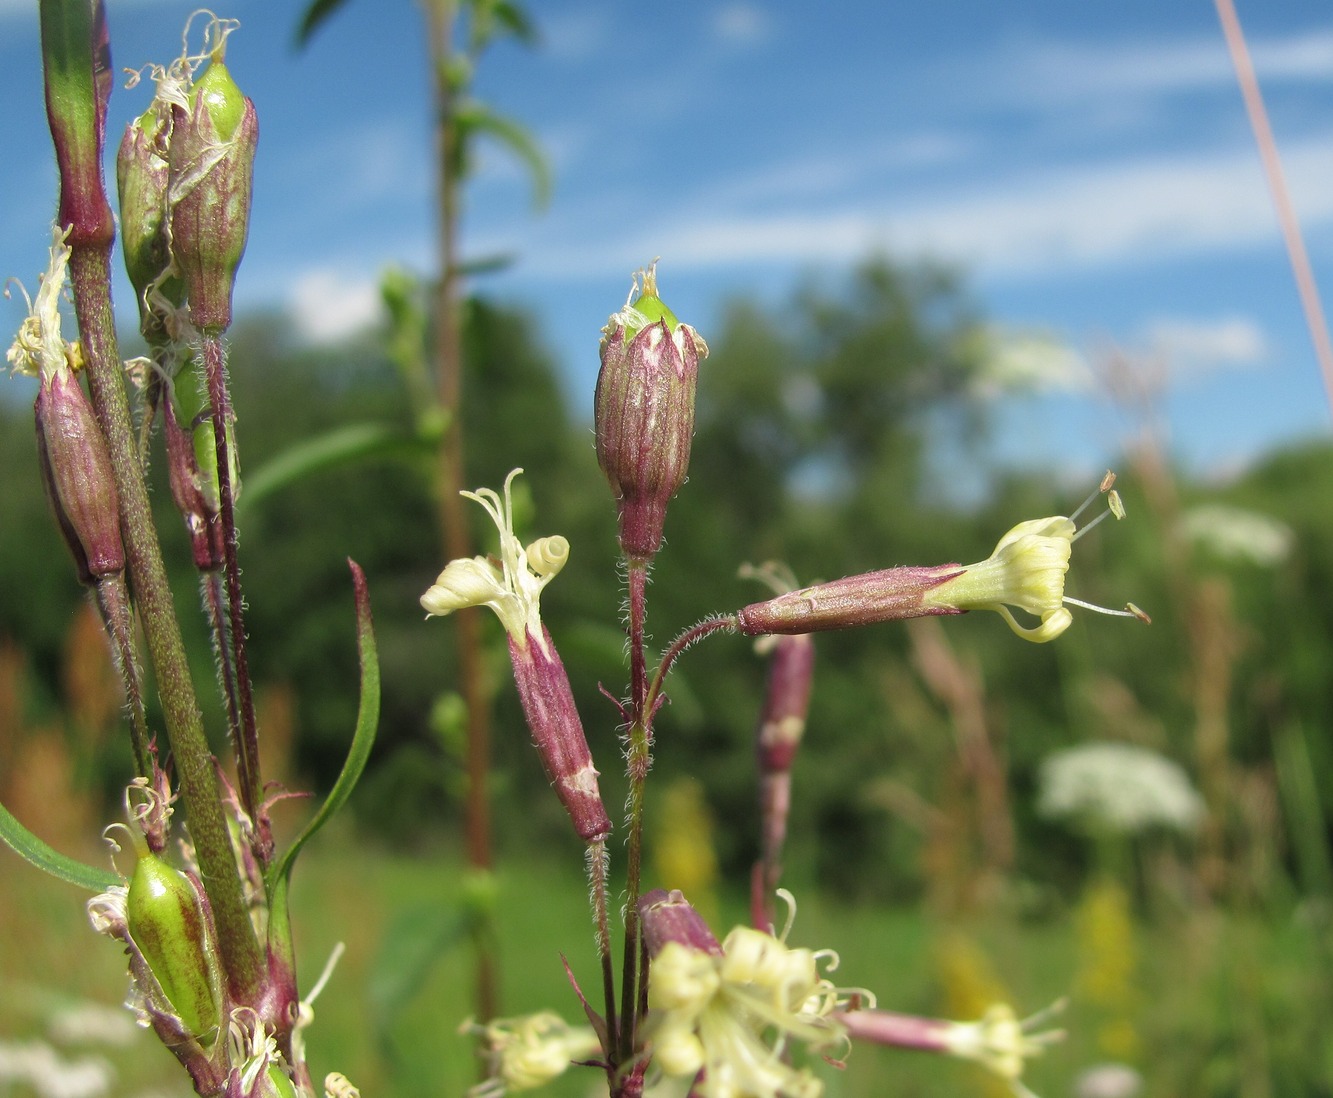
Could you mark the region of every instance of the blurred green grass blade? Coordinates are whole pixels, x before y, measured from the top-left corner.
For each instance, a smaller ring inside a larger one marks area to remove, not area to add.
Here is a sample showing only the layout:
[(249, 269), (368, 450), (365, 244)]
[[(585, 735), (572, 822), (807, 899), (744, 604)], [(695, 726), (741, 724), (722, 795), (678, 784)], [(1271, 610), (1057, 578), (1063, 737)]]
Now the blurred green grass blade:
[(13, 850), (31, 864), (60, 880), (95, 893), (122, 882), (117, 875), (109, 870), (90, 866), (60, 853), (24, 827), (4, 806), (0, 804), (0, 838)]
[(367, 988), (370, 1005), (369, 1016), (375, 1019), (382, 1044), (387, 1042), (398, 1014), (425, 984), (437, 959), (466, 936), (469, 921), (461, 910), (434, 902), (411, 905), (397, 911), (386, 929)]

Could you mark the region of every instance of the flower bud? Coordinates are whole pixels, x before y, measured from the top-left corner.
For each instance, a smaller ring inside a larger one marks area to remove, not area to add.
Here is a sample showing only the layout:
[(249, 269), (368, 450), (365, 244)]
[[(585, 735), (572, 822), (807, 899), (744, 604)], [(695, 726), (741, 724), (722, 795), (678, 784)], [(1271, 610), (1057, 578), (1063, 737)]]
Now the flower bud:
[(650, 957), (656, 957), (668, 942), (676, 942), (697, 951), (718, 957), (722, 957), (722, 948), (712, 931), (680, 890), (654, 889), (641, 896), (638, 903), (646, 947)]
[(125, 554), (121, 536), (118, 494), (112, 477), (109, 450), (84, 391), (69, 368), (42, 374), (35, 406), (36, 431), (42, 478), (61, 530), (74, 557), (83, 583), (124, 570)]
[[(170, 490), (172, 498), (185, 523), (191, 542), (195, 566), (201, 572), (216, 571), (222, 567), (224, 558), (221, 525), (211, 520), (218, 514), (215, 458), (208, 467), (213, 476), (209, 483), (204, 480), (196, 457), (192, 435), (179, 422), (176, 401), (168, 399), (164, 408), (164, 429)], [(205, 491), (206, 484), (211, 485), (211, 494)]]
[(220, 45), (207, 68), (192, 87), (185, 107), (175, 106), (169, 150), (172, 247), (175, 262), (185, 282), (192, 325), (206, 333), (220, 333), (230, 325), (234, 277), (246, 245), (252, 190), (253, 163), (258, 136), (257, 116), (252, 101), (243, 95), (225, 66)]
[[(127, 125), (117, 156), (117, 176), (122, 244), (127, 272), (138, 299), (141, 330), (146, 337), (161, 325), (149, 304), (149, 297), (172, 262), (165, 222), (168, 205), (168, 165), (164, 132), (156, 110), (151, 109)], [(177, 278), (171, 278), (167, 296), (178, 304), (183, 290)]]
[(620, 545), (628, 558), (645, 561), (660, 549), (667, 505), (686, 478), (692, 439), (698, 362), (709, 353), (705, 342), (692, 327), (681, 323), (656, 294), (655, 266), (642, 273), (642, 289), (637, 281), (624, 308), (609, 319), (601, 339), (601, 367), (595, 395), (595, 438), (599, 464), (607, 477), (618, 504)]
[(126, 898), (126, 923), (131, 938), (187, 1032), (208, 1042), (215, 1036), (221, 1021), (219, 963), (204, 908), (191, 880), (155, 854), (145, 853), (137, 860)]

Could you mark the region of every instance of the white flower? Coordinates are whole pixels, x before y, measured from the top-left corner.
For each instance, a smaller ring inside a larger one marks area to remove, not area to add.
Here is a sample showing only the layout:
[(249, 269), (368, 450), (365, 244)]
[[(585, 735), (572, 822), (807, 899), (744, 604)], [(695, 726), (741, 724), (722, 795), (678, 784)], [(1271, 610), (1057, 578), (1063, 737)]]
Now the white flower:
[(1047, 758), (1040, 768), (1038, 813), (1051, 818), (1063, 818), (1128, 835), (1155, 825), (1186, 832), (1194, 830), (1204, 812), (1202, 801), (1181, 766), (1149, 749), (1127, 744), (1101, 742), (1066, 749)]
[[(1003, 536), (988, 559), (965, 567), (958, 576), (946, 580), (924, 594), (923, 603), (958, 610), (988, 609), (999, 612), (1016, 634), (1037, 644), (1052, 640), (1065, 631), (1073, 620), (1068, 604), (1116, 616), (1133, 616), (1145, 621), (1148, 617), (1131, 605), (1124, 610), (1112, 610), (1066, 596), (1063, 591), (1073, 542), (1110, 515), (1123, 519), (1124, 510), (1117, 493), (1111, 489), (1115, 476), (1108, 472), (1098, 489), (1070, 516), (1054, 516), (1020, 522)], [(1102, 493), (1106, 493), (1108, 509), (1080, 529), (1075, 520)], [(1016, 620), (1010, 606), (1021, 610), (1040, 620), (1038, 625), (1025, 627)]]
[(516, 468), (506, 477), (503, 500), (495, 491), (483, 488), (462, 494), (482, 505), (499, 531), (499, 559), (481, 556), (451, 561), (420, 600), (428, 616), (443, 616), (466, 606), (490, 606), (510, 636), (523, 647), (530, 635), (545, 647), (539, 609), (539, 597), (546, 584), (562, 569), (569, 555), (569, 542), (559, 535), (538, 539), (525, 548), (513, 533), (511, 483), (523, 470)]
[(1063, 1000), (1040, 1012), (1020, 1021), (1011, 1006), (1005, 1003), (992, 1004), (980, 1020), (968, 1023), (952, 1023), (944, 1036), (946, 1051), (955, 1056), (977, 1062), (1007, 1082), (1012, 1092), (1022, 1098), (1032, 1098), (1032, 1092), (1020, 1081), (1027, 1060), (1042, 1053), (1048, 1046), (1064, 1039), (1065, 1033), (1061, 1030), (1031, 1032), (1064, 1007)]
[(1241, 508), (1218, 504), (1205, 504), (1190, 509), (1182, 519), (1184, 534), (1198, 545), (1226, 560), (1252, 563), (1261, 567), (1275, 567), (1284, 562), (1291, 552), (1295, 539), (1290, 527), (1267, 515)]
[(691, 1077), (705, 1073), (693, 1092), (703, 1098), (819, 1098), (824, 1084), (806, 1068), (795, 1068), (784, 1054), (792, 1039), (816, 1050), (845, 1042), (844, 1028), (831, 1016), (846, 1003), (842, 992), (818, 972), (822, 958), (836, 968), (836, 956), (830, 952), (789, 948), (781, 938), (746, 927), (735, 928), (722, 943), (721, 955), (674, 940), (666, 942), (652, 960), (648, 982), (653, 1063), (667, 1075)]
[(534, 1014), (494, 1020), (484, 1025), (466, 1022), (461, 1030), (480, 1036), (490, 1068), (490, 1077), (469, 1091), (470, 1098), (496, 1098), (507, 1093), (538, 1088), (560, 1075), (576, 1060), (592, 1056), (600, 1051), (600, 1041), (590, 1026), (572, 1027), (554, 1012), (544, 1011)]

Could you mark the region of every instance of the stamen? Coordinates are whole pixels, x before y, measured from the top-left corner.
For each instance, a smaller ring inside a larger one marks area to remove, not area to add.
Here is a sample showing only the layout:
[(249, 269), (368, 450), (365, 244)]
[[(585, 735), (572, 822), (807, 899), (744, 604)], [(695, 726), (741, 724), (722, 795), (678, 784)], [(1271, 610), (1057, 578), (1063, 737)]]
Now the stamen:
[(1140, 609), (1137, 613), (1130, 609), (1120, 610), (1111, 609), (1093, 604), (1068, 596), (1063, 596), (1062, 602), (1080, 607), (1087, 610), (1111, 616), (1133, 617), (1143, 621), (1151, 621)]

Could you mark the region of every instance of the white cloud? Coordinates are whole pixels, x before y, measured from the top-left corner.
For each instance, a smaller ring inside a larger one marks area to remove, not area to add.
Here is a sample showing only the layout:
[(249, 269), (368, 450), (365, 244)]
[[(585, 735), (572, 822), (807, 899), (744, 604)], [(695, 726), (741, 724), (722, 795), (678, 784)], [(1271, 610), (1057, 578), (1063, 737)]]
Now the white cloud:
[(329, 267), (306, 271), (297, 278), (288, 303), (299, 332), (310, 342), (331, 342), (355, 333), (374, 323), (380, 317), (381, 301), (377, 283), (363, 278), (347, 278)]
[(749, 47), (759, 44), (768, 39), (772, 29), (771, 20), (764, 10), (750, 3), (738, 2), (724, 5), (714, 12), (712, 18), (713, 32), (721, 43), (731, 46)]
[(1216, 369), (1254, 366), (1264, 361), (1269, 355), (1269, 346), (1261, 328), (1252, 318), (1232, 316), (1203, 321), (1179, 318), (1162, 319), (1151, 322), (1146, 329), (1145, 342), (1151, 353), (1162, 359), (1173, 374), (1196, 376)]
[(577, 63), (586, 61), (605, 49), (615, 30), (616, 22), (613, 12), (588, 7), (559, 13), (542, 13), (537, 25), (542, 52), (564, 63)]

